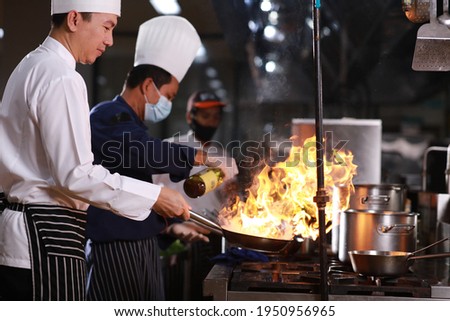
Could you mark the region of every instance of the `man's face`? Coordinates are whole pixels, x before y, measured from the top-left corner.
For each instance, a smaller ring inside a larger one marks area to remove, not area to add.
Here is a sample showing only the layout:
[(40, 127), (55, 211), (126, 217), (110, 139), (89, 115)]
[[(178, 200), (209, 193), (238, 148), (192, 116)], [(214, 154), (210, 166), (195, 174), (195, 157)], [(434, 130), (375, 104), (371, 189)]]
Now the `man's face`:
[(218, 127), (221, 121), (222, 117), (222, 107), (216, 106), (215, 107), (203, 108), (197, 108), (196, 112), (194, 117), (197, 123), (203, 126), (210, 127)]
[(99, 13), (93, 13), (90, 21), (85, 20), (81, 20), (77, 30), (78, 34), (77, 36), (81, 44), (78, 50), (77, 58), (77, 62), (84, 64), (91, 64), (105, 52), (106, 48), (113, 45), (113, 30), (117, 24), (117, 16), (113, 14)]

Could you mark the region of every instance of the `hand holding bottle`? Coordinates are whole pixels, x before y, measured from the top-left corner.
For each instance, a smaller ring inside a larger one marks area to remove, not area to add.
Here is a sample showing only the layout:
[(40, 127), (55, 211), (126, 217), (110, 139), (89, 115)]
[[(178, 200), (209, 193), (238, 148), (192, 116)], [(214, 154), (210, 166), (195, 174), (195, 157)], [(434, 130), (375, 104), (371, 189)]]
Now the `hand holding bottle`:
[(192, 198), (197, 198), (215, 189), (225, 181), (232, 178), (238, 174), (238, 168), (234, 159), (232, 158), (221, 156), (207, 156), (204, 164), (208, 167), (199, 172), (192, 175), (187, 179), (185, 181), (183, 187), (186, 194), (187, 195)]

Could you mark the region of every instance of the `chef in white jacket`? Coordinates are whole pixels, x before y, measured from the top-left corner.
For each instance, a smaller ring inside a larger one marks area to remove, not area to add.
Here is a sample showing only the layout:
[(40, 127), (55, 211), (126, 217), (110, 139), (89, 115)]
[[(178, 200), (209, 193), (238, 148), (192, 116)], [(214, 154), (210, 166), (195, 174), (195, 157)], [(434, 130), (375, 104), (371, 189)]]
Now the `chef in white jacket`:
[(90, 204), (136, 220), (145, 220), (152, 208), (163, 216), (189, 218), (189, 206), (179, 192), (112, 173), (101, 166), (93, 165), (89, 117), (89, 107), (85, 82), (75, 69), (76, 63), (91, 64), (113, 43), (112, 32), (120, 15), (120, 0), (51, 0), (52, 26), (49, 35), (40, 46), (25, 57), (14, 70), (6, 85), (0, 110), (0, 139), (2, 146), (0, 157), (0, 189), (5, 190), (6, 207), (0, 215), (0, 297), (4, 300), (85, 300), (86, 273), (84, 255), (84, 230), (86, 218), (85, 211)]

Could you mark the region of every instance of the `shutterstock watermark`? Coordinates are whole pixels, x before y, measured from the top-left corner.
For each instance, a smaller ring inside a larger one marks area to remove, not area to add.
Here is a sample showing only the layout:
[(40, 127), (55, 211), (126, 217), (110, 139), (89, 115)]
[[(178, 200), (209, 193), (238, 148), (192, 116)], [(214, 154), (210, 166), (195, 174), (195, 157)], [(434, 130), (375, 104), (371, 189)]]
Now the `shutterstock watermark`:
[[(225, 152), (236, 160), (239, 167), (249, 169), (257, 168), (263, 162), (270, 164), (274, 164), (281, 161), (286, 162), (287, 167), (297, 167), (301, 162), (308, 167), (316, 167), (322, 165), (317, 162), (317, 149), (323, 151), (323, 160), (326, 165), (334, 165), (347, 166), (346, 162), (341, 156), (348, 141), (344, 140), (333, 142), (333, 132), (326, 132), (324, 143), (309, 140), (301, 146), (294, 146), (291, 140), (276, 141), (270, 133), (263, 136), (263, 140), (230, 141), (225, 145), (218, 141), (208, 141), (208, 158), (207, 162), (209, 166), (233, 166), (231, 157), (226, 157)], [(143, 142), (134, 138), (131, 132), (124, 132), (120, 140), (111, 140), (104, 143), (100, 148), (101, 153), (100, 158), (101, 164), (111, 169), (117, 168), (134, 169), (150, 168), (154, 170), (163, 172), (171, 168), (184, 168), (195, 165), (189, 163), (188, 156), (193, 151), (185, 145), (190, 142), (178, 140), (174, 143), (155, 139)]]

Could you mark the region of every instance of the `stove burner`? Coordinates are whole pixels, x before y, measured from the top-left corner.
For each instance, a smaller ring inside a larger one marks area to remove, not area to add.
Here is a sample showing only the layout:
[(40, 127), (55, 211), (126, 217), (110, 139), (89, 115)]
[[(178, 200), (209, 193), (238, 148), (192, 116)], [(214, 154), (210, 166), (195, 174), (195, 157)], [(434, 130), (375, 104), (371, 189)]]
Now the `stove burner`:
[(295, 292), (308, 293), (318, 293), (320, 278), (320, 266), (317, 264), (307, 264), (299, 262), (245, 262), (233, 269), (233, 274), (231, 282), (231, 287), (236, 290), (244, 290), (248, 291), (253, 290), (266, 291), (264, 290), (277, 291), (295, 290)]
[(364, 276), (354, 272), (351, 266), (346, 265), (342, 263), (336, 263), (335, 266), (331, 265), (328, 270), (328, 280), (330, 287), (330, 293), (337, 294), (354, 294), (363, 295), (411, 297), (426, 298), (431, 296), (431, 288), (429, 284), (410, 273), (406, 275), (398, 277), (380, 277)]
[[(310, 260), (297, 262), (285, 261), (261, 262), (244, 262), (236, 266), (233, 270), (230, 282), (230, 290), (239, 291), (282, 292), (288, 292), (318, 294), (320, 290), (320, 264)], [(334, 259), (329, 259), (328, 276), (329, 293), (339, 295), (357, 295), (403, 297), (424, 298), (431, 298), (431, 288), (429, 284), (416, 276), (412, 273), (407, 275), (395, 278), (378, 278), (362, 276), (354, 272), (351, 267)]]

